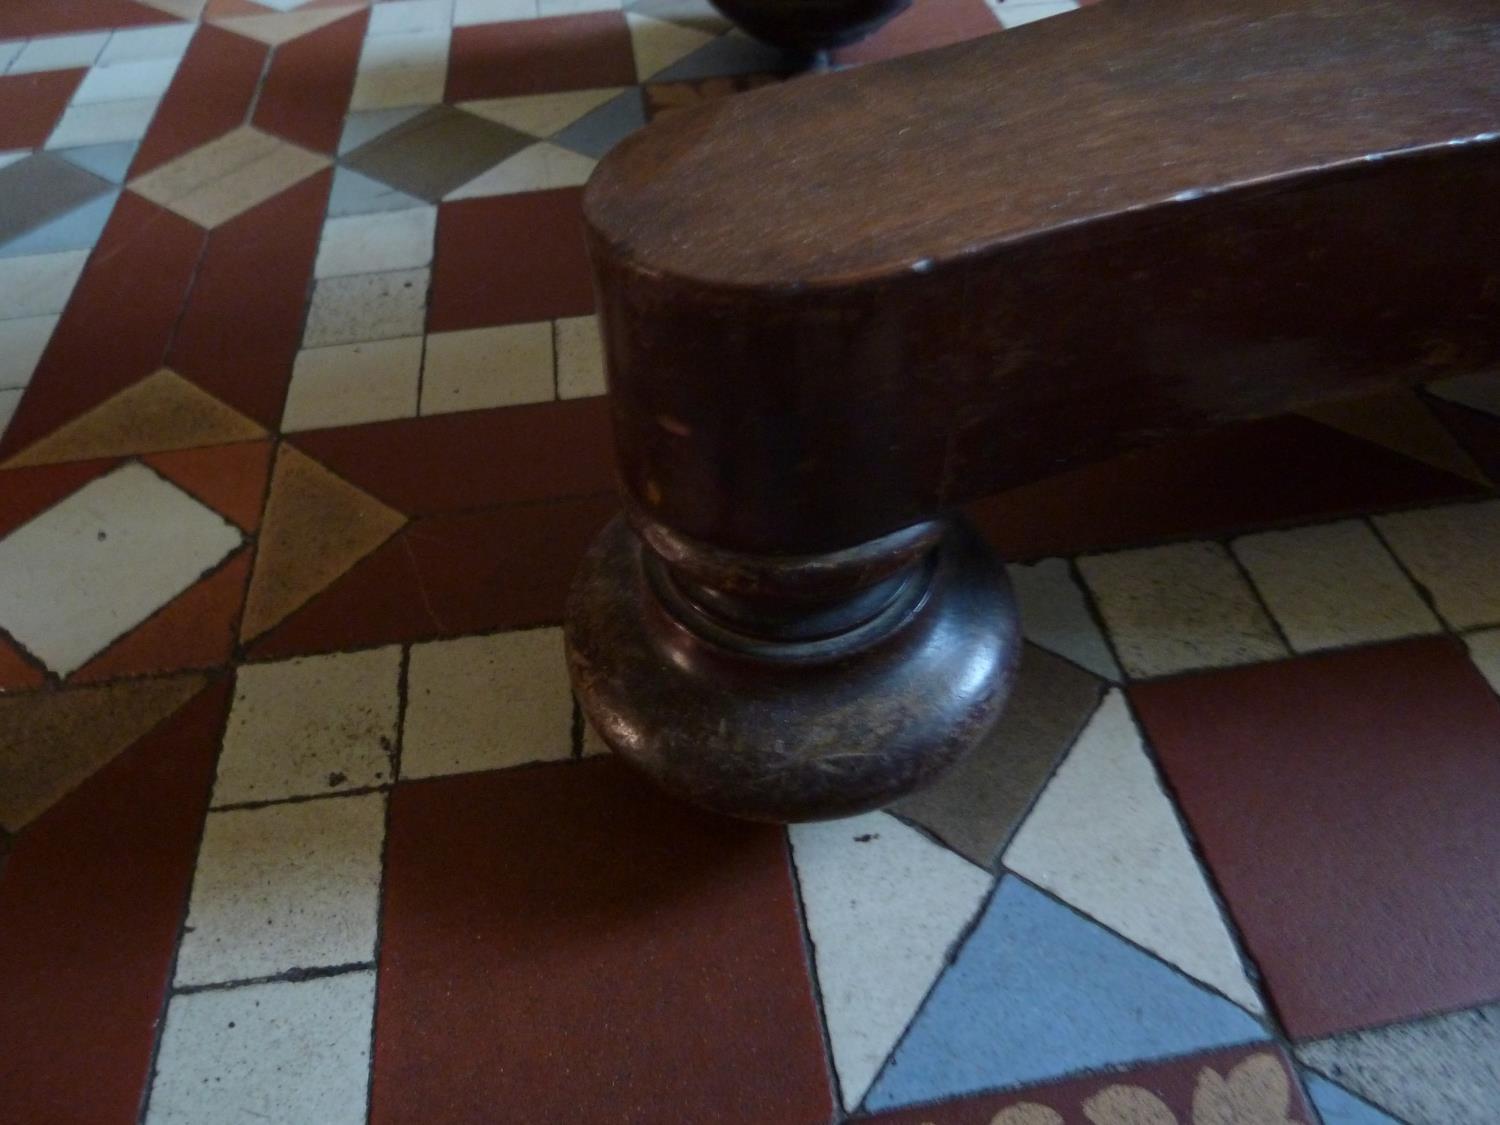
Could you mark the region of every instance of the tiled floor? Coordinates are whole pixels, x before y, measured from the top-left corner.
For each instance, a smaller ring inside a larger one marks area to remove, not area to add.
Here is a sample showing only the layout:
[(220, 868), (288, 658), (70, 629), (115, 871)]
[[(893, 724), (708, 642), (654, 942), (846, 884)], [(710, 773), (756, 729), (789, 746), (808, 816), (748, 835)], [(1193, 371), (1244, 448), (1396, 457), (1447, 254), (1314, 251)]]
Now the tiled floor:
[[(558, 627), (569, 576), (585, 544), (615, 510), (602, 366), (578, 223), (579, 187), (612, 144), (656, 115), (786, 77), (787, 60), (733, 31), (697, 0), (14, 0), (0, 17), (0, 1121), (22, 1125), (406, 1122), (826, 1122), (848, 1118), (935, 1125), (1495, 1125), (1500, 1109), (1500, 505), (1500, 376), (1478, 376), (1187, 440), (982, 502), (972, 513), (1013, 567), (1029, 638), (1015, 699), (995, 735), (951, 779), (882, 813), (788, 830), (722, 821), (670, 803), (604, 756), (568, 693)], [(1069, 12), (1073, 0), (920, 0), (913, 11), (836, 60), (853, 65)]]

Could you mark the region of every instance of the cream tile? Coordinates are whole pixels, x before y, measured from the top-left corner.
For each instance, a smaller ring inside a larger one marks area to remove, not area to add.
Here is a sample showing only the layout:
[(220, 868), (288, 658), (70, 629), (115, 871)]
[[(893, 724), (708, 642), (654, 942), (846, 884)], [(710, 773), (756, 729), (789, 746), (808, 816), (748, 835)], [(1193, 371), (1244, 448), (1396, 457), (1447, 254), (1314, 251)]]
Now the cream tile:
[(138, 140), (144, 136), (158, 105), (159, 97), (138, 98), (72, 106), (66, 110), (46, 142), (46, 149), (62, 149), (109, 143)]
[(17, 74), (50, 70), (90, 67), (99, 56), (110, 37), (110, 32), (89, 32), (87, 33), (35, 38), (29, 40), (12, 61), (6, 73)]
[(82, 270), (90, 252), (85, 249), (50, 254), (20, 257), (0, 258), (0, 321), (49, 315), (62, 311)]
[(714, 40), (718, 36), (697, 28), (629, 12), (625, 14), (630, 29), (636, 71), (640, 81), (644, 82)]
[(454, 15), (454, 26), (467, 26), (488, 23), (535, 18), (538, 14), (537, 0), (456, 0)]
[(130, 183), (131, 190), (157, 203), (167, 205), (212, 185), (220, 180), (272, 155), (284, 142), (251, 126), (242, 126), (190, 151)]
[(422, 644), (411, 647), (401, 769), (406, 779), (502, 768), (527, 762), (565, 759), (571, 755), (572, 697), (565, 666), (560, 628), (543, 629)]
[(425, 266), (432, 261), (437, 209), (434, 205), (403, 210), (354, 215), (329, 219), (325, 224), (315, 266), (315, 276), (319, 278), (350, 275)]
[(387, 69), (422, 68), (447, 63), (452, 32), (445, 28), (368, 38), (364, 44), (358, 66), (361, 72)]
[(304, 336), (304, 346), (311, 347), (413, 336), (421, 333), (425, 318), (429, 271), (424, 268), (323, 279), (316, 284)]
[(419, 411), (424, 415), (546, 401), (554, 397), (552, 329), (548, 322), (432, 334), (428, 337)]
[(97, 61), (100, 66), (109, 66), (119, 63), (158, 59), (180, 59), (185, 52), (196, 30), (192, 23), (178, 23), (123, 29), (113, 33)]
[(367, 34), (371, 37), (439, 31), (451, 27), (453, 14), (453, 0), (388, 0), (388, 2), (375, 4), (372, 8)]
[(607, 389), (606, 384), (603, 351), (596, 315), (561, 319), (555, 322), (558, 384), (558, 396), (564, 399), (604, 395)]
[(179, 61), (176, 57), (122, 61), (108, 66), (100, 65), (91, 69), (74, 94), (72, 104), (76, 106), (92, 103), (133, 99), (158, 98), (165, 93), (176, 71)]
[(1116, 681), (1121, 678), (1121, 672), (1098, 625), (1090, 612), (1085, 595), (1075, 580), (1067, 559), (1053, 558), (1030, 564), (1015, 564), (1007, 568), (1017, 602), (1026, 639), (1104, 678)]
[(1375, 517), (1375, 523), (1401, 561), (1408, 567), (1415, 579), (1430, 591), (1439, 613), (1456, 628), (1464, 629), (1500, 623), (1500, 500), (1481, 503), (1456, 505)]
[(26, 46), (28, 41), (23, 39), (0, 41), (0, 74), (6, 73), (7, 69)]
[(300, 982), (275, 982), (174, 996), (168, 1009), (146, 1120), (147, 1125), (202, 1125), (207, 1122), (290, 1122), (321, 1125), (362, 1125), (366, 1118), (371, 1036), (375, 998), (375, 973), (360, 971)]
[(547, 142), (542, 142), (530, 146), (450, 192), (444, 200), (452, 200), (547, 190), (581, 185), (587, 181), (597, 162), (591, 158)]
[(283, 433), (334, 426), (359, 424), (416, 415), (424, 338), (413, 336), (303, 350), (297, 357), (282, 418)]
[(1471, 634), (1465, 637), (1473, 661), (1496, 692), (1500, 695), (1500, 629)]
[(1216, 543), (1195, 542), (1081, 558), (1077, 563), (1099, 606), (1127, 674), (1138, 677), (1165, 675), (1197, 668), (1227, 666), (1280, 658), (1289, 655), (1228, 552)]
[(435, 105), (442, 102), (446, 82), (447, 66), (445, 62), (413, 66), (372, 69), (358, 73), (349, 106), (350, 112), (413, 106)]
[(68, 674), (192, 585), (202, 573), (240, 546), (240, 531), (187, 494), (134, 461), (85, 486), (0, 541), (0, 625), (58, 674)]
[(1441, 627), (1412, 584), (1364, 521), (1351, 520), (1321, 526), (1256, 534), (1234, 541), (1231, 548), (1243, 563), (1295, 651), (1303, 652), (1440, 631)]
[(0, 320), (0, 389), (11, 389), (27, 385), (59, 319), (57, 315)]
[(212, 794), (214, 806), (324, 794), (338, 790), (384, 785), (392, 780), (392, 753), (395, 746), (401, 649), (393, 646), (374, 650), (307, 657), (278, 663), (244, 665), (238, 669), (234, 697)]
[(176, 974), (177, 986), (251, 979), (296, 969), (367, 962), (373, 959), (385, 813), (384, 793), (270, 805), (254, 809), (211, 812), (207, 817)]

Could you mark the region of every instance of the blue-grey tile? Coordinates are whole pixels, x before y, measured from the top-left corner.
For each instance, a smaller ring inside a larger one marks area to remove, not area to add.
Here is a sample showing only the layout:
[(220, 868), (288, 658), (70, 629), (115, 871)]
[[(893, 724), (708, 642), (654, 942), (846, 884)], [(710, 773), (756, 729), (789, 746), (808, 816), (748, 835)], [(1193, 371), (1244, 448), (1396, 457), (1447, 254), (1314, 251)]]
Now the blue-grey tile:
[(718, 37), (652, 77), (652, 83), (702, 80), (711, 78), (751, 74), (786, 73), (795, 68), (798, 60), (775, 48), (738, 32)]
[(111, 190), (112, 186), (108, 181), (48, 152), (41, 152), (0, 168), (0, 246), (40, 226)]
[(411, 209), (424, 206), (423, 201), (402, 191), (348, 168), (338, 167), (335, 172), (328, 207), (328, 217)]
[(343, 155), (422, 113), (427, 107), (418, 105), (389, 109), (382, 109), (352, 112), (347, 116), (338, 146), (338, 154)]
[(866, 1106), (877, 1109), (1042, 1081), (1082, 1070), (1122, 1065), (1265, 1039), (1265, 1030), (1246, 1013), (1013, 876), (1006, 878), (951, 968), (942, 977), (873, 1088)]
[(123, 184), (130, 166), (139, 147), (139, 141), (122, 141), (55, 151), (57, 155), (113, 184)]
[(551, 138), (554, 143), (596, 159), (601, 158), (621, 140), (647, 123), (642, 93), (639, 87), (632, 87), (576, 121)]
[(1310, 1073), (1305, 1076), (1306, 1089), (1324, 1125), (1401, 1125), (1400, 1122), (1320, 1076)]
[(112, 212), (121, 190), (117, 187), (107, 193), (47, 222), (0, 247), (0, 257), (12, 257), (92, 248), (96, 244)]

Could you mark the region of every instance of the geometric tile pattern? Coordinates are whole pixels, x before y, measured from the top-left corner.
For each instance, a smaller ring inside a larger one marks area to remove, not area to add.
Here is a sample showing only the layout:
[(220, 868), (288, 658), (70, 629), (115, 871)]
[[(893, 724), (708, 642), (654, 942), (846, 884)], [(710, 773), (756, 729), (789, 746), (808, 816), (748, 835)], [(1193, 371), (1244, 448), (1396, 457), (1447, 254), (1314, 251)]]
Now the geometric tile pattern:
[[(1492, 864), (1500, 736), (1499, 385), (1491, 372), (1230, 428), (1013, 490), (972, 509), (1010, 566), (1028, 640), (1011, 705), (981, 748), (941, 784), (882, 813), (789, 831), (706, 818), (651, 791), (606, 756), (569, 695), (558, 628), (570, 575), (590, 538), (616, 512), (603, 355), (578, 216), (583, 181), (613, 145), (654, 118), (783, 79), (797, 64), (731, 28), (707, 0), (39, 0), (0, 6), (0, 989), (0, 1120), (68, 1122), (674, 1120), (974, 1122), (1312, 1125), (1301, 1080), (1327, 1123), (1489, 1121), (1496, 1098)], [(1059, 15), (1072, 0), (919, 0), (875, 37), (835, 52), (834, 65), (859, 65)]]

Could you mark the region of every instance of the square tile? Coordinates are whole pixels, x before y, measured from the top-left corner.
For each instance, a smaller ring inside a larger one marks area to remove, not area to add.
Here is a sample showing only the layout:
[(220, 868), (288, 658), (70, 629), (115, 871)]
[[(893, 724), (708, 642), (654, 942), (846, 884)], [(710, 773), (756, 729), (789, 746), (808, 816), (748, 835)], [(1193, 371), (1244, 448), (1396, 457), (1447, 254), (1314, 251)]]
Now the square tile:
[(539, 323), (438, 333), (428, 336), (422, 383), (420, 410), (423, 415), (515, 405), (549, 400), (554, 397), (554, 381), (552, 325)]
[(597, 316), (562, 318), (555, 322), (558, 397), (564, 399), (603, 395), (607, 392), (603, 348)]
[(436, 221), (436, 207), (429, 206), (409, 209), (331, 218), (325, 223), (315, 265), (315, 277), (321, 278), (427, 266), (431, 263)]
[(394, 646), (366, 651), (310, 657), (279, 663), (242, 665), (237, 672), (235, 693), (212, 797), (215, 806), (326, 794), (332, 791), (386, 785), (393, 781), (392, 764), (396, 738), (401, 650)]
[(1092, 590), (1126, 672), (1133, 677), (1162, 676), (1195, 669), (1277, 659), (1288, 654), (1253, 592), (1226, 550), (1216, 543), (1197, 542), (1079, 558), (1081, 575)]
[(439, 104), (442, 100), (448, 67), (450, 31), (445, 27), (440, 29), (372, 37), (366, 39), (358, 65), (358, 71), (348, 106), (352, 112)]
[(1351, 520), (1320, 526), (1246, 536), (1231, 544), (1295, 651), (1304, 652), (1441, 631), (1441, 627), (1413, 585), (1365, 522)]
[(353, 425), (416, 415), (424, 340), (420, 335), (301, 350), (295, 363), (281, 423), (282, 430), (287, 433), (334, 426)]
[(0, 390), (23, 387), (27, 385), (59, 319), (56, 315), (0, 321)]
[(196, 1125), (213, 1120), (254, 1120), (315, 1123), (319, 1125), (363, 1125), (366, 1113), (371, 1031), (375, 994), (374, 973), (365, 971), (300, 982), (275, 982), (175, 996), (168, 1009), (146, 1121), (147, 1125)]
[(40, 152), (0, 169), (0, 246), (110, 191), (112, 186), (105, 180), (52, 153)]
[(316, 284), (308, 315), (303, 342), (305, 347), (316, 348), (337, 344), (408, 337), (421, 334), (425, 314), (429, 274), (428, 269), (413, 269), (324, 279)]
[(49, 315), (62, 312), (90, 253), (85, 249), (41, 255), (0, 258), (0, 321)]
[(1292, 1038), (1312, 1038), (1479, 1003), (1500, 994), (1500, 916), (1494, 909), (1493, 855), (1500, 854), (1500, 821), (1493, 808), (1500, 781), (1500, 703), (1456, 641), (1436, 638), (1399, 642), (1131, 687), (1131, 701)]
[(572, 755), (572, 696), (564, 661), (561, 629), (550, 628), (482, 637), (476, 637), (412, 646), (408, 679), (408, 699), (403, 736), (402, 777), (411, 778), (503, 768), (528, 762), (566, 759)]
[(205, 827), (176, 974), (177, 986), (253, 979), (300, 969), (366, 963), (374, 956), (386, 796), (376, 793), (272, 805), (253, 809), (210, 812)]
[(1434, 599), (1438, 612), (1455, 628), (1500, 624), (1500, 544), (1500, 500), (1392, 514), (1374, 518), (1377, 527), (1400, 559)]
[(157, 109), (160, 100), (157, 96), (71, 106), (65, 111), (46, 143), (47, 149), (61, 149), (118, 142), (137, 141), (144, 137)]
[(371, 37), (441, 31), (452, 25), (454, 0), (390, 0), (372, 7), (367, 34)]
[(452, 102), (570, 90), (633, 85), (637, 81), (630, 31), (624, 17), (618, 10), (571, 16), (455, 28), (445, 99)]
[(237, 528), (139, 463), (130, 463), (83, 487), (0, 542), (0, 625), (58, 674), (68, 674), (189, 587), (205, 571), (238, 547), (243, 538)]
[(508, 127), (447, 106), (437, 106), (385, 132), (348, 153), (342, 160), (344, 165), (419, 198), (433, 202), (532, 143), (533, 139)]
[(521, 1106), (537, 1122), (603, 1121), (660, 1116), (683, 1122), (732, 1121), (824, 1125), (834, 1110), (782, 829), (699, 813), (661, 795), (610, 758), (400, 785), (393, 795), (385, 896), (371, 1121), (375, 1125), (402, 1125), (440, 1114), (453, 1121), (493, 1121), (496, 1106)]

